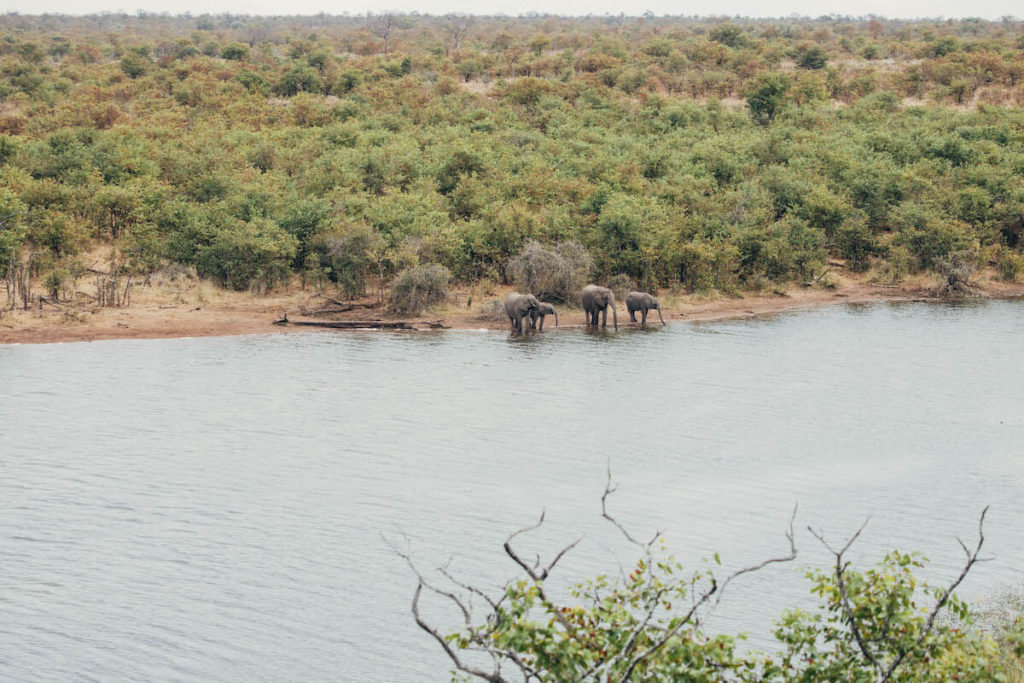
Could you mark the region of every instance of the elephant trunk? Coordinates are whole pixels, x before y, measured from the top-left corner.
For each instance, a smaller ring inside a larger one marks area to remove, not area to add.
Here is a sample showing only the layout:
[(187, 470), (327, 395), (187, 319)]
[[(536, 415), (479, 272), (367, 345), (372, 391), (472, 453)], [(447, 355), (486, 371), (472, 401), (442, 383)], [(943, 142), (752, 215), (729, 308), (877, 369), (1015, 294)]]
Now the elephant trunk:
[(617, 320), (617, 311), (616, 306), (613, 299), (611, 304), (611, 308), (613, 315), (613, 323), (615, 331), (619, 330), (618, 329)]
[(558, 314), (556, 309), (554, 312), (553, 310), (553, 314), (555, 318), (555, 326), (558, 327), (559, 323), (558, 318)]
[(659, 318), (663, 326), (667, 325), (666, 324), (662, 315), (661, 309), (659, 304), (656, 308), (657, 312), (658, 310)]

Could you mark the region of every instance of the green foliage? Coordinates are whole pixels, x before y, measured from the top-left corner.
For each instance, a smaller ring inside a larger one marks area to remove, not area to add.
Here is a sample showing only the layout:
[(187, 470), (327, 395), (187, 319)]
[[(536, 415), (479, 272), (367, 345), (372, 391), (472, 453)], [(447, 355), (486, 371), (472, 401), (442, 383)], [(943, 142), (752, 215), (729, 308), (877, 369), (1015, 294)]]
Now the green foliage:
[(938, 212), (917, 203), (906, 203), (900, 206), (894, 217), (894, 221), (901, 230), (894, 240), (894, 245), (905, 247), (911, 255), (917, 259), (918, 268), (923, 269), (933, 268), (940, 260), (953, 252), (969, 248), (972, 242), (969, 228), (962, 223), (947, 220)]
[(4, 188), (0, 188), (0, 277), (6, 276), (9, 263), (25, 239), (25, 234), (21, 226), (26, 207), (17, 196)]
[(737, 26), (729, 24), (725, 24), (714, 28), (709, 33), (709, 38), (714, 41), (728, 46), (732, 48), (739, 48), (744, 47), (749, 43), (741, 28)]
[(134, 79), (142, 76), (149, 71), (152, 65), (151, 61), (148, 57), (134, 53), (128, 53), (120, 60), (120, 68), (128, 77)]
[(709, 633), (702, 622), (710, 602), (721, 599), (729, 581), (720, 576), (717, 555), (702, 569), (690, 570), (663, 552), (646, 552), (627, 575), (601, 576), (573, 587), (568, 600), (558, 601), (545, 590), (546, 570), (510, 583), (484, 624), (472, 622), (444, 639), (455, 650), (482, 650), (499, 656), (512, 671), (516, 660), (531, 671), (531, 680), (554, 683), (585, 680), (596, 673), (596, 680), (674, 682), (821, 683), (825, 681), (931, 683), (966, 680), (978, 683), (1006, 682), (1005, 669), (1024, 654), (1024, 623), (1019, 618), (993, 635), (971, 628), (972, 615), (966, 603), (943, 587), (929, 585), (914, 574), (926, 567), (921, 556), (893, 551), (872, 569), (860, 570), (845, 561), (840, 571), (809, 570), (806, 574), (818, 603), (816, 611), (787, 610), (777, 622), (773, 633), (779, 648), (768, 654), (737, 647), (743, 636)]
[(808, 280), (815, 271), (820, 269), (827, 255), (824, 249), (823, 235), (809, 227), (803, 219), (789, 217), (765, 229), (751, 230), (741, 236), (738, 242), (741, 274), (748, 279), (759, 276), (776, 281), (792, 279)]
[(275, 87), (276, 93), (288, 97), (293, 96), (301, 92), (319, 92), (322, 86), (320, 76), (316, 70), (307, 66), (296, 66), (285, 73)]
[(247, 45), (240, 43), (231, 43), (221, 48), (221, 57), (227, 60), (241, 61), (246, 59), (250, 56), (250, 51)]
[[(857, 20), (735, 20), (657, 17), (630, 26), (598, 18), (479, 18), (465, 43), (456, 49), (439, 18), (397, 17), (389, 55), (380, 55), (381, 41), (367, 41), (365, 17), (322, 17), (300, 36), (285, 19), (264, 18), (258, 27), (221, 18), (194, 20), (113, 15), (83, 19), (53, 15), (27, 19), (0, 16), (0, 97), (0, 187), (26, 208), (19, 228), (3, 238), (63, 259), (102, 243), (132, 241), (146, 264), (173, 260), (215, 271), (211, 248), (239, 230), (235, 222), (271, 221), (294, 239), (293, 273), (315, 267), (348, 291), (364, 290), (366, 277), (389, 278), (401, 267), (438, 262), (460, 280), (506, 279), (508, 262), (529, 242), (586, 245), (600, 282), (620, 273), (644, 288), (681, 285), (693, 291), (731, 290), (815, 277), (827, 257), (845, 258), (851, 268), (902, 277), (908, 267), (933, 270), (948, 253), (1024, 247), (1020, 88), (1024, 81), (1017, 35), (1000, 22), (909, 22), (896, 26)], [(329, 257), (319, 237), (348, 235), (353, 225), (377, 245), (373, 269)], [(886, 59), (885, 66), (848, 63), (857, 56)], [(904, 107), (905, 97), (930, 100), (939, 106)]]
[[(820, 603), (816, 614), (793, 610), (785, 612), (774, 634), (785, 649), (775, 658), (768, 657), (763, 671), (764, 679), (808, 682), (839, 680), (870, 682), (878, 680), (879, 672), (895, 672), (890, 680), (939, 683), (950, 680), (1001, 681), (992, 652), (993, 639), (966, 632), (946, 622), (931, 624), (930, 615), (932, 605), (945, 599), (946, 589), (921, 582), (913, 573), (925, 566), (922, 556), (893, 551), (878, 566), (866, 571), (844, 570), (840, 585), (836, 571), (810, 570), (807, 576)], [(943, 606), (948, 613), (962, 620), (969, 618), (969, 608), (953, 594)], [(855, 615), (856, 623), (851, 625), (850, 614)]]
[(443, 194), (449, 194), (456, 188), (463, 177), (482, 172), (484, 168), (483, 162), (476, 154), (463, 150), (457, 150), (438, 173), (438, 190)]
[(266, 291), (286, 281), (290, 276), (290, 266), (296, 255), (296, 239), (267, 218), (248, 222), (239, 222), (216, 233), (208, 245), (201, 248), (198, 257), (198, 269), (200, 274), (214, 278), (223, 286), (238, 290), (250, 289)]
[(376, 256), (380, 253), (381, 247), (380, 237), (367, 226), (359, 226), (343, 233), (317, 236), (313, 244), (313, 252), (318, 255), (318, 262), (326, 266), (328, 278), (337, 284), (348, 297), (353, 298), (365, 294), (367, 277), (376, 263)]
[(746, 98), (750, 114), (754, 121), (763, 126), (768, 126), (782, 110), (785, 104), (785, 96), (790, 86), (790, 80), (782, 74), (768, 74), (760, 78), (749, 93)]
[(289, 202), (279, 221), (279, 226), (296, 238), (297, 246), (296, 258), (301, 262), (308, 251), (310, 240), (324, 229), (330, 208), (328, 203), (321, 199), (300, 199), (296, 198)]
[(827, 55), (823, 49), (816, 45), (802, 47), (799, 49), (796, 62), (799, 67), (803, 69), (816, 70), (824, 69), (827, 65), (828, 61)]
[(998, 250), (996, 254), (996, 268), (1002, 279), (1008, 282), (1017, 282), (1024, 273), (1024, 255), (1004, 247)]

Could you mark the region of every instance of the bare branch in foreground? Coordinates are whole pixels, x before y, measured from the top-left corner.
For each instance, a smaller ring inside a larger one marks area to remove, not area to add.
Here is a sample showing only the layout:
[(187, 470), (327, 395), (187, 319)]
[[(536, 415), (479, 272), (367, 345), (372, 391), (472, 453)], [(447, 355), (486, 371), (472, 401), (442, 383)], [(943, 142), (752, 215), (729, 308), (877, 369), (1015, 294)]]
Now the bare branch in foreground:
[(419, 609), (419, 600), (425, 584), (421, 579), (414, 594), (412, 605), (412, 611), (414, 619), (418, 626), (432, 636), (440, 645), (458, 670), (493, 683), (509, 683), (498, 671), (488, 672), (481, 669), (464, 664), (444, 637), (422, 619)]
[[(983, 561), (979, 556), (985, 540), (983, 525), (990, 506), (985, 506), (980, 515), (978, 525), (978, 542), (973, 551), (969, 550), (962, 540), (958, 538), (958, 542), (966, 554), (966, 562), (960, 574), (945, 590), (933, 608), (927, 620), (925, 629), (915, 644), (920, 647), (933, 630), (937, 616), (948, 601), (955, 589), (959, 586), (976, 563)], [(902, 652), (890, 665), (880, 680), (883, 683), (891, 680), (895, 672), (905, 659), (906, 652)]]
[(795, 544), (793, 526), (797, 510), (795, 506), (786, 534), (790, 547), (789, 555), (769, 559), (758, 564), (738, 570), (729, 575), (720, 585), (712, 575), (711, 584), (699, 598), (695, 600), (690, 609), (681, 621), (673, 628), (665, 632), (663, 636), (647, 649), (634, 657), (622, 676), (618, 679), (620, 683), (625, 683), (630, 680), (633, 672), (638, 665), (668, 643), (672, 638), (679, 634), (684, 626), (691, 623), (695, 626), (699, 625), (701, 618), (698, 613), (699, 608), (706, 605), (717, 592), (715, 604), (719, 602), (727, 586), (735, 579), (742, 575), (758, 571), (771, 564), (791, 561), (796, 558), (797, 552)]
[[(887, 683), (892, 680), (896, 672), (906, 659), (909, 650), (903, 650), (888, 663), (880, 661), (878, 656), (872, 651), (863, 635), (850, 603), (846, 587), (845, 574), (849, 564), (843, 560), (845, 554), (862, 533), (868, 522), (866, 520), (841, 549), (837, 551), (828, 544), (821, 532), (817, 532), (808, 527), (810, 531), (835, 558), (835, 575), (843, 612), (859, 650), (865, 659), (877, 672), (879, 683)], [(957, 539), (966, 556), (965, 564), (956, 579), (944, 590), (929, 614), (923, 631), (915, 642), (915, 647), (920, 648), (933, 631), (938, 615), (945, 606), (956, 588), (961, 584), (976, 563), (986, 561), (979, 556), (985, 540), (983, 523), (990, 507), (986, 506), (982, 511), (978, 524), (978, 542), (972, 551), (961, 540)], [(888, 620), (883, 627), (883, 632), (888, 632)]]
[(851, 632), (863, 656), (876, 670), (880, 668), (876, 658), (871, 652), (861, 633), (860, 629), (849, 603), (844, 576), (847, 564), (843, 560), (844, 555), (859, 537), (869, 522), (870, 518), (863, 523), (840, 550), (836, 551), (827, 543), (822, 532), (817, 532), (808, 526), (808, 530), (835, 556), (835, 573), (842, 606), (851, 628)]

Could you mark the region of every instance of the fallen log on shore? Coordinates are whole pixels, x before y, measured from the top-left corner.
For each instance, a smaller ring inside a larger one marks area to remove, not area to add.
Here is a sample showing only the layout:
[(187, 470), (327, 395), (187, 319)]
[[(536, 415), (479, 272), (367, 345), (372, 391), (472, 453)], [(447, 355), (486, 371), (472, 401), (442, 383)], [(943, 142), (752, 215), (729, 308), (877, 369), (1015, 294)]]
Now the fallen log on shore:
[(379, 320), (365, 321), (293, 321), (288, 319), (286, 314), (282, 319), (275, 321), (275, 325), (290, 325), (337, 329), (378, 329), (401, 330), (438, 329), (450, 329), (440, 321), (383, 321)]

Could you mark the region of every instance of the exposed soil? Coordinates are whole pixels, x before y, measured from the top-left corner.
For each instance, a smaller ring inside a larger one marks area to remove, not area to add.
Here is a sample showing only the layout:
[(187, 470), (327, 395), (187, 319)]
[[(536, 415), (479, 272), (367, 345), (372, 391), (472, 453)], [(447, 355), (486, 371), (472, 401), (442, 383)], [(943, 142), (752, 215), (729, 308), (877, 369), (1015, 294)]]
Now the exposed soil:
[[(132, 306), (122, 309), (67, 305), (61, 311), (47, 304), (43, 310), (5, 311), (0, 316), (0, 343), (45, 343), (91, 341), (109, 339), (147, 339), (289, 332), (314, 328), (273, 324), (286, 313), (290, 321), (406, 321), (420, 323), (439, 322), (448, 328), (508, 330), (508, 323), (494, 302), (503, 298), (508, 289), (499, 287), (466, 289), (454, 292), (451, 303), (417, 318), (390, 316), (372, 297), (348, 303), (328, 291), (321, 296), (311, 289), (266, 295), (224, 291), (202, 282), (191, 281), (184, 283), (159, 283), (135, 289)], [(935, 297), (936, 283), (931, 279), (910, 280), (897, 287), (872, 284), (864, 278), (841, 275), (834, 280), (835, 288), (793, 286), (784, 291), (727, 295), (675, 295), (667, 291), (660, 293), (666, 322), (707, 321), (763, 315), (840, 303), (866, 303), (884, 301), (942, 300)], [(1024, 297), (1024, 284), (1006, 283), (984, 276), (977, 281), (981, 297)], [(545, 324), (545, 333), (585, 325), (582, 310), (559, 307), (560, 327), (549, 317)], [(623, 303), (619, 303), (619, 325), (631, 325)], [(357, 307), (341, 311), (352, 303)], [(652, 323), (659, 324), (655, 312)]]

